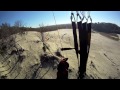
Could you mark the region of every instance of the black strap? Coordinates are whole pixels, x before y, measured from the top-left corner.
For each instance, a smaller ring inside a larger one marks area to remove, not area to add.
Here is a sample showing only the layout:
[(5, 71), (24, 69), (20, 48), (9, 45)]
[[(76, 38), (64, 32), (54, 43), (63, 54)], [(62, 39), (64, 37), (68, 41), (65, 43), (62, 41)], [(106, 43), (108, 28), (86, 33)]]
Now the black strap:
[[(79, 35), (79, 43), (80, 41), (80, 37), (81, 31), (79, 30), (82, 30), (82, 21), (78, 22), (77, 22)], [(79, 46), (80, 48), (80, 43)]]
[(74, 41), (74, 45), (76, 53), (77, 59), (78, 57), (78, 46), (77, 37), (76, 24), (75, 22), (72, 22), (73, 33)]
[(78, 22), (79, 35), (80, 47), (80, 61), (79, 74), (79, 78), (81, 78), (86, 71), (87, 57), (88, 57), (87, 50), (88, 37), (87, 24), (86, 22), (82, 24), (82, 22)]
[(76, 48), (61, 48), (61, 51), (67, 50), (71, 50)]
[(91, 23), (87, 23), (89, 24), (85, 23), (81, 24), (83, 23), (81, 22), (76, 23), (78, 24), (79, 35), (80, 47), (80, 62), (79, 73), (79, 77), (77, 78), (82, 78), (84, 73), (86, 72), (86, 70), (87, 62), (89, 53), (91, 38)]
[[(91, 41), (91, 25), (93, 24), (89, 23), (87, 24), (87, 28), (88, 32), (87, 30), (88, 36), (87, 35), (88, 39), (88, 43), (87, 41), (88, 48), (87, 52), (89, 56), (90, 45)], [(87, 55), (87, 57), (88, 57), (88, 56)]]

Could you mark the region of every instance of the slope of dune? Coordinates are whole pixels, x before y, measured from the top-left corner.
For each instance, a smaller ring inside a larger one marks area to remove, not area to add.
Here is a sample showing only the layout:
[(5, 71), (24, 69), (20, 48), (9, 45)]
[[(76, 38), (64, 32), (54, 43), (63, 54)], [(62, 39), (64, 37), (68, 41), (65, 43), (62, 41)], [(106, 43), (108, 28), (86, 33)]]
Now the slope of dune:
[[(45, 37), (45, 43), (46, 45), (49, 49), (46, 50), (46, 55), (43, 51), (43, 44), (41, 34), (40, 32), (32, 31), (28, 31), (24, 34), (22, 36), (18, 34), (16, 34), (16, 40), (15, 38), (16, 46), (17, 48), (23, 50), (19, 55), (15, 53), (11, 55), (7, 53), (5, 54), (7, 55), (1, 55), (0, 53), (0, 76), (1, 78), (12, 79), (56, 79), (57, 67), (59, 57), (57, 57), (55, 53), (59, 48), (64, 47), (68, 47), (72, 48), (74, 47), (72, 31), (71, 29), (62, 29), (58, 31), (54, 31), (46, 32), (44, 33)], [(90, 80), (91, 79), (116, 79), (120, 78), (120, 41), (117, 41), (107, 37), (97, 32), (93, 32), (91, 38), (91, 46), (88, 60), (87, 67), (87, 74)], [(61, 53), (64, 57), (68, 57), (69, 58), (68, 62), (70, 66), (69, 69), (69, 79), (77, 79), (78, 63), (78, 61), (76, 57), (75, 50), (70, 50), (68, 51), (61, 51)], [(11, 47), (11, 49), (6, 51), (10, 53), (15, 49)]]

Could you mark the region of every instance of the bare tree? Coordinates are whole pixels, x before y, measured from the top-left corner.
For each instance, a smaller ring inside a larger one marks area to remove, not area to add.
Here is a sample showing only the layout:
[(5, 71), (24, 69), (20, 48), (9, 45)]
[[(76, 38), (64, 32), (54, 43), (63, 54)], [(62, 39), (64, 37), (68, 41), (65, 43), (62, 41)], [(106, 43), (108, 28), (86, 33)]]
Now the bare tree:
[(22, 21), (21, 20), (17, 20), (16, 22), (15, 20), (14, 26), (17, 27), (24, 27), (24, 25)]
[(43, 23), (41, 24), (39, 24), (40, 32), (46, 32), (50, 29), (48, 29), (46, 25), (45, 27)]
[(10, 36), (11, 32), (10, 31), (10, 24), (5, 22), (6, 23), (2, 23), (0, 30), (0, 38), (5, 38), (9, 36)]
[(20, 20), (16, 20), (18, 21), (15, 21), (14, 26), (17, 32), (21, 35), (25, 34), (25, 30), (26, 30), (24, 26), (26, 25)]

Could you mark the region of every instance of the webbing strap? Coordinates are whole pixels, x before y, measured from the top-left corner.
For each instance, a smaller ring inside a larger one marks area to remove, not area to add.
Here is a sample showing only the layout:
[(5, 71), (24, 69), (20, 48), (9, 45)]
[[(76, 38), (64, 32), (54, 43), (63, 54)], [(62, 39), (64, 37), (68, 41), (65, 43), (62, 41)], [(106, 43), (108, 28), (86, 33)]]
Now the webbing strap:
[(88, 23), (87, 25), (87, 29), (88, 37), (87, 35), (88, 39), (88, 43), (87, 41), (88, 48), (87, 52), (89, 56), (90, 45), (91, 41), (91, 23)]
[(86, 66), (88, 54), (87, 53), (87, 47), (88, 39), (88, 35), (87, 31), (88, 33), (87, 28), (87, 23), (85, 22), (86, 23), (78, 22), (79, 35), (80, 39), (79, 37), (80, 43), (80, 61), (79, 74), (79, 78), (81, 78), (84, 73), (85, 71), (86, 73)]
[(74, 41), (74, 45), (76, 53), (77, 59), (78, 57), (78, 46), (77, 37), (76, 24), (75, 22), (72, 22), (73, 33)]

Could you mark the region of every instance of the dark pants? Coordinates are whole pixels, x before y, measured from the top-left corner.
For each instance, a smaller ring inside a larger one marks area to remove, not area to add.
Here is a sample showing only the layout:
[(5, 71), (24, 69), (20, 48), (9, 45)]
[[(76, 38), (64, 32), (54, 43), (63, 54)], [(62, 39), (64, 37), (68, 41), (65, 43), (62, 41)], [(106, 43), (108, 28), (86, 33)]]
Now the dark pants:
[(58, 69), (57, 75), (57, 79), (68, 79), (68, 70), (69, 64), (65, 61), (61, 61), (59, 64), (57, 69)]
[(68, 79), (68, 72), (59, 72), (58, 70), (57, 75), (57, 79)]

